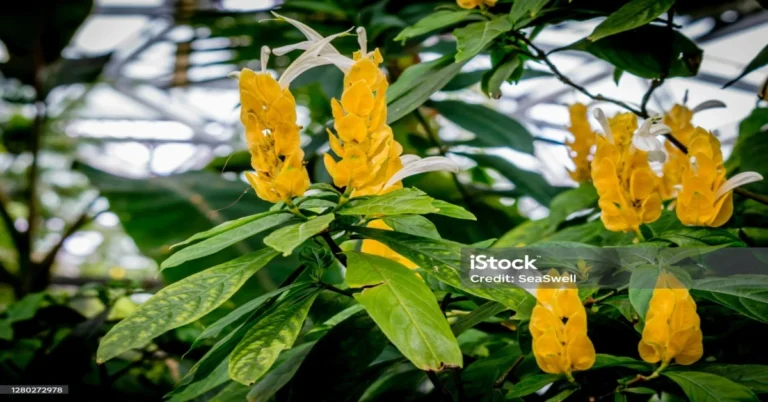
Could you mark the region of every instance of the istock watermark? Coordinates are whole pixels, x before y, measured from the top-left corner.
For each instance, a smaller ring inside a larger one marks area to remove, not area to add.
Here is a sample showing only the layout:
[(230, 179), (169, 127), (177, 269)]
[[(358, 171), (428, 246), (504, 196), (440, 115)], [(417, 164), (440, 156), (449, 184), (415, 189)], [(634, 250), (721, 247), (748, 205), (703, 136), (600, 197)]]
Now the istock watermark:
[(535, 259), (526, 253), (522, 258), (498, 258), (495, 256), (484, 253), (474, 253), (469, 256), (469, 281), (472, 283), (502, 283), (525, 284), (548, 283), (574, 283), (578, 280), (576, 274), (558, 275), (551, 275), (547, 272), (539, 272), (539, 268), (535, 264), (541, 256), (537, 255)]

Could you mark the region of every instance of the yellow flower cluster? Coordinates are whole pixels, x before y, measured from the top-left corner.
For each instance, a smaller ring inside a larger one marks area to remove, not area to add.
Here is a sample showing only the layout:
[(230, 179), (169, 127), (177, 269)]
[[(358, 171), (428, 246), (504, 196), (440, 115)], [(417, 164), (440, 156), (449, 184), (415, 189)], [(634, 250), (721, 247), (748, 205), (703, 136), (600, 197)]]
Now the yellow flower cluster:
[(571, 158), (575, 166), (575, 170), (569, 172), (572, 179), (577, 182), (585, 182), (590, 180), (591, 176), (591, 157), (592, 149), (596, 141), (596, 134), (592, 129), (588, 121), (587, 114), (587, 106), (577, 102), (569, 107), (571, 125), (569, 129), (574, 138), (572, 141), (567, 142)]
[(602, 211), (601, 218), (606, 228), (612, 231), (639, 231), (640, 224), (653, 222), (660, 217), (662, 206), (659, 191), (659, 178), (650, 167), (646, 152), (636, 149), (632, 143), (632, 137), (637, 127), (637, 117), (630, 113), (621, 113), (610, 119), (606, 137), (597, 136), (597, 149), (592, 162), (592, 178), (599, 196), (599, 206)]
[(288, 201), (294, 197), (303, 195), (310, 183), (307, 171), (303, 164), (303, 152), (300, 146), (299, 127), (296, 123), (296, 102), (290, 91), (281, 87), (277, 81), (266, 71), (257, 73), (248, 69), (243, 69), (240, 74), (239, 85), (241, 104), (241, 120), (244, 125), (247, 144), (251, 157), (251, 164), (256, 173), (247, 172), (246, 177), (260, 198), (268, 202)]
[[(683, 169), (688, 165), (688, 157), (676, 146), (672, 142), (668, 141), (664, 144), (667, 155), (667, 159), (663, 167), (663, 173), (661, 187), (661, 195), (664, 200), (673, 199), (677, 194), (678, 188), (681, 183)], [(664, 124), (670, 128), (670, 134), (682, 144), (687, 146), (694, 131), (694, 127), (691, 122), (693, 115), (693, 111), (685, 106), (677, 104), (664, 116)]]
[[(587, 335), (587, 320), (586, 311), (579, 297), (577, 288), (572, 283), (564, 287), (541, 286), (537, 291), (537, 304), (533, 310), (529, 328), (533, 338), (532, 348), (537, 364), (544, 372), (552, 374), (564, 374), (570, 378), (572, 371), (581, 371), (589, 369), (594, 363), (596, 358), (594, 346)], [(551, 270), (548, 275), (558, 276), (557, 271)]]
[(354, 196), (377, 194), (401, 188), (400, 182), (385, 187), (390, 178), (403, 167), (400, 158), (402, 147), (393, 137), (392, 129), (386, 124), (387, 111), (386, 102), (387, 79), (378, 66), (382, 61), (381, 55), (377, 49), (367, 55), (362, 51), (354, 53), (354, 62), (344, 79), (344, 90), (340, 101), (332, 99), (332, 112), (334, 119), (334, 127), (339, 137), (329, 131), (330, 145), (333, 152), (342, 159), (338, 162), (329, 154), (324, 155), (325, 166), (337, 187), (352, 187)]
[(457, 0), (457, 4), (462, 8), (467, 9), (472, 9), (482, 5), (489, 7), (495, 6), (498, 0)]
[(681, 175), (682, 189), (677, 199), (676, 213), (681, 222), (686, 225), (718, 227), (726, 223), (730, 218), (733, 212), (733, 191), (728, 191), (720, 195), (720, 190), (726, 182), (726, 172), (723, 161), (719, 140), (706, 130), (698, 127), (692, 133), (688, 147), (688, 157)]
[(650, 363), (656, 363), (660, 361), (665, 367), (673, 358), (677, 364), (690, 365), (702, 358), (703, 352), (702, 333), (700, 329), (700, 319), (696, 311), (696, 305), (685, 286), (672, 274), (663, 270), (658, 279), (650, 302), (642, 335), (642, 339), (638, 347), (639, 353), (642, 359)]

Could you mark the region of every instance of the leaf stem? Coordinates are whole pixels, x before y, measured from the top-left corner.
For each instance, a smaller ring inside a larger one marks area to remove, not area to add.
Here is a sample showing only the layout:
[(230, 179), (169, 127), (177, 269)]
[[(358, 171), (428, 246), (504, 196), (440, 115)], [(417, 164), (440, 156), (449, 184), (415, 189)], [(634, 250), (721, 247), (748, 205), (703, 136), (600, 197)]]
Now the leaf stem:
[(442, 399), (448, 402), (453, 402), (453, 398), (450, 392), (434, 371), (425, 371), (428, 377), (436, 389), (438, 389), (442, 395)]
[(323, 238), (330, 248), (335, 257), (346, 267), (347, 265), (347, 260), (346, 256), (339, 246), (334, 240), (328, 231), (321, 232), (321, 237)]

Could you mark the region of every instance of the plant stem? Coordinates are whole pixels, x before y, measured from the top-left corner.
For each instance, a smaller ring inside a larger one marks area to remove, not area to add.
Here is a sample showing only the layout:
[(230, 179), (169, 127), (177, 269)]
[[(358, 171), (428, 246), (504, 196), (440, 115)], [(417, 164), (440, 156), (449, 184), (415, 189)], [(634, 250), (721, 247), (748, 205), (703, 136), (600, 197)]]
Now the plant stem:
[(321, 233), (321, 237), (325, 240), (335, 257), (346, 267), (347, 265), (347, 260), (346, 256), (343, 252), (339, 246), (332, 237), (329, 232), (325, 231)]
[(323, 283), (322, 286), (324, 289), (340, 294), (350, 297), (354, 297), (354, 293), (350, 291), (338, 288), (332, 285), (326, 284)]
[(644, 241), (646, 240), (643, 235), (640, 229), (638, 227), (635, 231), (635, 233), (639, 241)]
[(436, 389), (438, 389), (442, 395), (442, 399), (448, 402), (453, 402), (453, 398), (450, 392), (434, 371), (425, 371), (428, 377)]

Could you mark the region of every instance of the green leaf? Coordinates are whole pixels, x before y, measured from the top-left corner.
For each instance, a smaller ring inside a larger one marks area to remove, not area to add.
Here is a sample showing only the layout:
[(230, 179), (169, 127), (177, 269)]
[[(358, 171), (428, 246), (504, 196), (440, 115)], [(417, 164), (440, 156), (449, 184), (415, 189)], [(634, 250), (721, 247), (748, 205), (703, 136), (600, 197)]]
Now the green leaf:
[(461, 207), (444, 201), (436, 199), (432, 201), (432, 206), (438, 210), (435, 214), (451, 217), (456, 219), (471, 220), (477, 220), (475, 216), (472, 213)]
[(446, 92), (449, 91), (455, 91), (464, 89), (480, 82), (485, 74), (491, 70), (480, 69), (467, 72), (460, 73), (454, 77), (451, 81), (442, 88), (442, 91)]
[(248, 402), (266, 402), (270, 401), (272, 397), (292, 379), (306, 357), (315, 345), (314, 341), (313, 343), (305, 343), (284, 351), (280, 355), (269, 371), (256, 383), (248, 394), (247, 398)]
[(304, 360), (291, 384), (288, 400), (297, 401), (357, 401), (367, 387), (361, 387), (366, 370), (388, 344), (387, 338), (368, 315), (364, 312), (360, 311), (335, 326), (321, 339)]
[(499, 99), (501, 96), (501, 85), (509, 79), (522, 63), (519, 57), (512, 57), (497, 66), (494, 66), (494, 68), (488, 77), (487, 84), (485, 90), (486, 95), (493, 99)]
[(566, 190), (558, 194), (552, 200), (550, 207), (550, 218), (559, 223), (566, 220), (569, 215), (588, 209), (597, 207), (598, 195), (596, 189), (591, 183), (582, 183), (578, 188)]
[(438, 212), (438, 209), (433, 206), (433, 199), (420, 190), (407, 188), (403, 188), (382, 195), (372, 196), (358, 200), (353, 199), (338, 211), (339, 215), (387, 216), (413, 214), (425, 214)]
[[(200, 242), (185, 248), (173, 254), (161, 264), (161, 270), (177, 266), (187, 261), (204, 257), (215, 253), (229, 246), (239, 242), (256, 234), (269, 230), (294, 219), (294, 215), (289, 213), (282, 213), (276, 214), (272, 211), (258, 214), (259, 218), (253, 219), (241, 225), (231, 227), (216, 234)], [(210, 230), (213, 231), (222, 226), (233, 221), (229, 221)]]
[(438, 371), (446, 367), (462, 367), (462, 356), (458, 344), (433, 294), (421, 278), (412, 271), (398, 263), (383, 257), (352, 252), (348, 252), (347, 281), (351, 288), (364, 288), (361, 292), (354, 295), (356, 300), (362, 304), (368, 313), (398, 350), (417, 367), (422, 370)]
[(204, 340), (217, 337), (225, 329), (231, 325), (241, 320), (261, 306), (267, 301), (276, 297), (289, 290), (297, 288), (307, 288), (313, 285), (306, 283), (294, 283), (289, 285), (257, 297), (241, 305), (231, 312), (204, 329), (196, 339), (192, 347), (193, 348)]
[(615, 68), (613, 74), (613, 79), (614, 83), (618, 86), (620, 82), (621, 77), (623, 76), (624, 70), (623, 70), (619, 68)]
[(34, 317), (38, 309), (42, 307), (46, 300), (47, 294), (43, 292), (25, 295), (25, 297), (8, 306), (7, 312), (7, 320), (9, 324), (15, 322), (28, 320)]
[(714, 228), (685, 228), (677, 230), (667, 231), (656, 238), (669, 241), (681, 247), (695, 247), (716, 246), (739, 247), (746, 247), (746, 245), (739, 237), (724, 229)]
[(239, 227), (255, 220), (260, 219), (266, 216), (280, 213), (283, 211), (269, 211), (252, 215), (221, 223), (213, 228), (195, 234), (184, 241), (175, 244), (170, 247), (171, 249), (183, 247), (192, 243), (212, 237)]
[(493, 351), (488, 357), (479, 359), (473, 362), (461, 371), (461, 378), (466, 396), (462, 400), (477, 401), (486, 401), (488, 395), (492, 393), (498, 382), (503, 382), (505, 376), (519, 361), (522, 358), (519, 346), (513, 344)]
[(535, 374), (531, 375), (528, 375), (524, 377), (517, 383), (512, 386), (510, 392), (505, 396), (508, 398), (521, 397), (529, 395), (554, 382), (562, 378), (560, 375), (548, 374)]
[(657, 267), (649, 266), (641, 266), (634, 269), (630, 277), (629, 288), (629, 298), (631, 303), (641, 320), (645, 319), (648, 307), (660, 272)]
[(605, 37), (633, 29), (649, 23), (663, 13), (669, 10), (676, 0), (633, 0), (625, 4), (596, 27), (588, 37), (588, 40), (595, 41)]
[(225, 402), (240, 401), (247, 400), (246, 398), (250, 390), (249, 388), (241, 384), (234, 381), (230, 381), (226, 386), (222, 388), (219, 392), (208, 400), (208, 402)]
[(704, 298), (727, 307), (742, 314), (747, 317), (768, 324), (768, 275), (735, 275), (733, 276), (701, 279), (693, 282), (693, 294)]
[(691, 401), (702, 402), (710, 402), (737, 401), (742, 402), (759, 401), (752, 391), (745, 387), (720, 376), (708, 373), (688, 371), (666, 371), (661, 373), (679, 385), (685, 394)]
[(474, 160), (481, 166), (492, 168), (496, 170), (515, 185), (515, 190), (521, 194), (527, 195), (533, 198), (541, 204), (546, 206), (550, 204), (553, 198), (559, 193), (560, 189), (556, 188), (551, 185), (539, 174), (531, 171), (520, 169), (511, 162), (500, 156), (484, 154), (472, 154), (458, 153)]
[(569, 396), (575, 392), (576, 392), (576, 389), (570, 388), (572, 389), (566, 389), (560, 392), (554, 396), (550, 398), (549, 398), (544, 402), (561, 402), (566, 400)]
[(169, 401), (170, 402), (182, 402), (191, 400), (206, 393), (230, 380), (227, 373), (227, 360), (224, 358), (212, 373), (200, 380), (198, 380), (184, 387), (178, 393), (173, 393)]
[(457, 41), (457, 52), (455, 59), (457, 63), (468, 60), (478, 54), (498, 36), (503, 33), (510, 31), (513, 27), (505, 16), (499, 16), (491, 20), (472, 23), (462, 28), (455, 29), (453, 33)]
[(768, 64), (768, 45), (766, 45), (748, 64), (744, 69), (739, 76), (728, 82), (722, 87), (725, 88), (740, 80), (742, 78), (748, 74)]
[(473, 104), (455, 100), (438, 101), (429, 104), (446, 118), (464, 129), (474, 133), (476, 137), (469, 144), (490, 147), (508, 147), (524, 153), (533, 154), (533, 137), (525, 127), (515, 120), (493, 109), (477, 104)]
[(497, 302), (489, 301), (472, 310), (469, 314), (459, 317), (451, 327), (453, 332), (456, 336), (486, 320), (504, 311), (509, 309), (505, 306)]
[(284, 256), (290, 255), (294, 249), (310, 238), (325, 230), (335, 218), (334, 213), (314, 217), (305, 222), (288, 226), (277, 230), (273, 232), (264, 239), (264, 243), (278, 251), (282, 252)]
[(525, 1), (515, 1), (510, 11), (508, 18), (509, 22), (514, 25), (516, 29), (531, 19), (536, 17), (538, 13), (550, 0), (527, 0)]
[(639, 371), (649, 372), (654, 370), (654, 366), (646, 362), (623, 356), (616, 356), (605, 354), (597, 354), (595, 362), (590, 370), (613, 367), (624, 367)]
[(260, 319), (246, 334), (231, 353), (229, 360), (229, 377), (245, 385), (253, 384), (263, 376), (270, 368), (283, 350), (291, 348), (297, 337), (309, 310), (319, 292), (314, 292), (300, 299), (287, 299), (278, 305), (268, 314)]
[(698, 372), (704, 372), (724, 377), (734, 382), (742, 385), (750, 389), (756, 393), (768, 393), (768, 365), (742, 364), (701, 364), (690, 368)]
[(439, 10), (420, 20), (412, 26), (406, 28), (397, 35), (393, 40), (404, 42), (408, 39), (428, 33), (436, 30), (454, 25), (466, 19), (472, 12), (472, 10)]
[(414, 65), (405, 70), (395, 83), (389, 87), (387, 94), (388, 110), (387, 124), (390, 124), (400, 119), (420, 106), (429, 99), (431, 95), (440, 90), (457, 75), (466, 62), (453, 63), (453, 55), (447, 55), (430, 62)]
[(468, 246), (445, 240), (438, 240), (414, 236), (408, 234), (353, 226), (346, 229), (361, 234), (367, 238), (380, 241), (416, 264), (438, 280), (465, 292), (485, 299), (499, 302), (512, 309), (516, 310), (524, 301), (534, 298), (521, 288), (513, 287), (495, 288), (491, 287), (485, 288), (464, 285), (461, 277), (467, 274), (461, 269), (461, 249)]
[[(665, 72), (668, 60), (670, 60), (668, 77), (688, 77), (697, 75), (703, 56), (703, 51), (691, 40), (676, 30), (671, 34), (666, 27), (650, 25), (646, 25), (639, 28), (607, 37), (595, 42), (585, 39), (556, 50), (577, 50), (587, 52), (614, 65), (615, 67), (642, 78), (653, 79), (660, 78)], [(669, 46), (659, 46), (660, 43), (669, 44), (671, 40), (671, 54)]]
[(425, 237), (435, 239), (440, 239), (440, 236), (434, 224), (426, 218), (420, 215), (401, 215), (399, 216), (394, 216), (384, 217), (383, 220), (389, 227), (398, 232), (407, 233), (416, 236)]
[(558, 224), (548, 219), (541, 219), (539, 220), (532, 220), (526, 221), (516, 226), (504, 235), (494, 244), (494, 248), (511, 247), (518, 247), (532, 244), (545, 238), (555, 232)]
[(4, 340), (11, 341), (13, 338), (13, 334), (14, 334), (12, 326), (10, 321), (6, 319), (2, 319), (1, 321), (0, 319), (0, 340)]
[(194, 321), (205, 315), (229, 299), (248, 279), (278, 254), (272, 250), (266, 248), (188, 277), (161, 290), (138, 308), (136, 312), (113, 327), (101, 341), (97, 353), (97, 362), (102, 363), (130, 349), (143, 347), (155, 337), (171, 329), (176, 328)]

